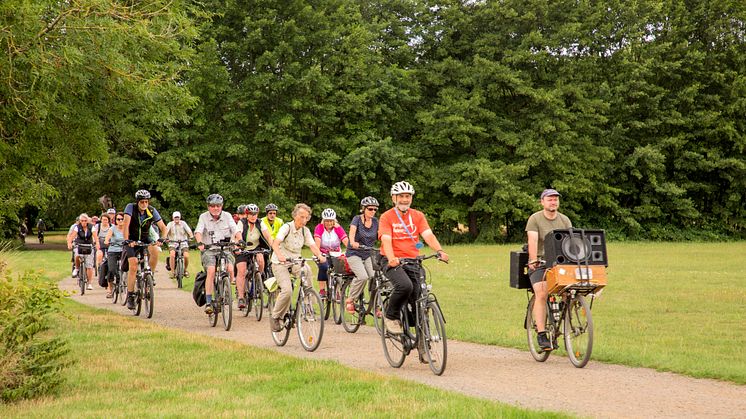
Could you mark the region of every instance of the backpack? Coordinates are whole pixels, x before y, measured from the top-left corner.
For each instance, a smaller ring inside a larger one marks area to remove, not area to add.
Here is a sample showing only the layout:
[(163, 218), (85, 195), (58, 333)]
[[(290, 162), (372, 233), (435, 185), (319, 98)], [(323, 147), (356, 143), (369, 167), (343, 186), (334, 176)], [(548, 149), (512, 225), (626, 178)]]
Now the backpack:
[(201, 307), (206, 304), (206, 300), (205, 285), (207, 276), (205, 272), (201, 271), (196, 275), (194, 283), (194, 287), (192, 293), (193, 298), (197, 306)]

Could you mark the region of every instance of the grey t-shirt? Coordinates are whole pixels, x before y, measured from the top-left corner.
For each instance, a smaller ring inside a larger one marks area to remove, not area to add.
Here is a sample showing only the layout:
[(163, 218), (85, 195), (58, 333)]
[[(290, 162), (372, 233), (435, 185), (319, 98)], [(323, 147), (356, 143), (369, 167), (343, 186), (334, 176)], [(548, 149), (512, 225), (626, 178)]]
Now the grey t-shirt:
[(554, 220), (550, 220), (544, 215), (543, 211), (538, 211), (530, 216), (525, 229), (526, 232), (533, 231), (538, 232), (538, 238), (537, 257), (543, 257), (544, 253), (544, 239), (547, 234), (553, 230), (558, 229), (567, 229), (572, 227), (572, 223), (568, 217), (558, 212)]

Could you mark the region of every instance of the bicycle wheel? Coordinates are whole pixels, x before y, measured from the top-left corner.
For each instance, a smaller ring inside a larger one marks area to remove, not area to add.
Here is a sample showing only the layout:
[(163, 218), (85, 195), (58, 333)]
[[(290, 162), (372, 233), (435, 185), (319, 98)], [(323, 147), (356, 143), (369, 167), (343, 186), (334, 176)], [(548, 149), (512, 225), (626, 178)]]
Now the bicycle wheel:
[(184, 268), (184, 262), (182, 258), (177, 258), (175, 263), (176, 265), (176, 271), (175, 269), (176, 275), (177, 287), (180, 288), (184, 287), (183, 286)]
[(424, 347), (429, 364), (432, 371), (435, 375), (442, 375), (446, 367), (447, 359), (447, 342), (445, 326), (445, 321), (438, 305), (435, 301), (429, 301), (426, 306), (425, 321), (422, 328), (423, 332), (421, 338), (425, 338), (425, 343)]
[(569, 358), (572, 364), (578, 368), (583, 368), (588, 362), (592, 353), (593, 343), (593, 324), (591, 311), (585, 299), (582, 295), (577, 295), (570, 300), (564, 320), (564, 325), (563, 330), (565, 347)]
[(344, 300), (342, 297), (341, 288), (342, 284), (336, 277), (334, 280), (334, 285), (332, 295), (332, 311), (333, 317), (335, 324), (342, 324), (342, 315), (345, 310), (341, 310), (341, 304)]
[(262, 273), (256, 272), (254, 276), (254, 282), (253, 303), (255, 315), (257, 321), (261, 321), (263, 314), (264, 301), (262, 300), (267, 296), (264, 290)]
[(115, 274), (113, 278), (114, 282), (112, 288), (113, 297), (112, 299), (112, 303), (115, 304), (119, 301), (120, 293), (119, 281), (120, 281), (117, 275)]
[[(549, 351), (545, 351), (541, 350), (538, 341), (538, 333), (535, 320), (532, 313), (535, 300), (535, 295), (533, 295), (530, 300), (527, 308), (525, 328), (526, 328), (529, 351), (534, 359), (539, 362), (544, 362), (549, 356)], [(549, 323), (549, 318), (545, 318), (545, 325)]]
[(154, 311), (154, 295), (153, 278), (151, 274), (145, 275), (144, 282), (143, 297), (142, 297), (145, 309), (146, 318), (152, 318)]
[(222, 291), (220, 296), (219, 301), (222, 305), (220, 309), (222, 316), (222, 321), (224, 325), (224, 330), (229, 331), (232, 324), (232, 293), (230, 281), (228, 275), (224, 272), (220, 282), (222, 285)]
[(375, 294), (372, 298), (373, 298), (373, 310), (372, 314), (375, 328), (380, 337), (383, 331), (383, 307), (382, 303), (383, 301), (383, 297), (380, 290), (376, 290)]
[[(292, 318), (289, 313), (286, 313), (284, 317), (280, 320), (282, 328), (279, 332), (271, 332), (273, 340), (277, 346), (283, 346), (287, 343), (291, 326)], [(272, 304), (274, 301), (274, 296), (272, 299)]]
[(350, 298), (350, 294), (352, 286), (352, 281), (345, 281), (344, 285), (342, 285), (341, 294), (342, 298), (340, 299), (339, 308), (340, 313), (342, 313), (342, 324), (345, 330), (349, 333), (354, 333), (359, 329), (361, 317), (360, 313), (361, 309), (360, 304), (363, 304), (359, 300), (355, 302), (355, 313), (349, 313), (346, 309), (346, 301)]
[[(393, 334), (389, 332), (382, 320), (382, 329), (381, 336), (384, 354), (389, 364), (395, 368), (399, 368), (404, 362), (406, 355), (404, 344), (405, 335), (401, 334)], [(383, 311), (385, 314), (385, 310), (388, 306), (388, 299), (382, 302)]]
[[(250, 290), (252, 285), (250, 281), (247, 281), (242, 298), (244, 299), (245, 303), (245, 308), (238, 310), (241, 311), (244, 317), (247, 317), (250, 313), (253, 307), (253, 299), (251, 296)], [(238, 295), (238, 290), (236, 290), (236, 295)]]
[(122, 278), (120, 273), (119, 283), (120, 291), (119, 290), (120, 296), (120, 303), (123, 307), (124, 306), (126, 305), (127, 295), (127, 291), (126, 278)]
[(79, 286), (81, 293), (81, 295), (84, 295), (86, 290), (87, 276), (87, 270), (84, 263), (81, 263), (81, 267), (79, 268), (78, 277), (79, 281)]
[(322, 339), (324, 330), (323, 309), (323, 301), (317, 292), (310, 287), (302, 292), (302, 298), (299, 298), (296, 309), (296, 324), (298, 337), (303, 348), (307, 351), (312, 352), (317, 349)]
[(143, 296), (143, 288), (144, 286), (142, 278), (137, 278), (136, 286), (135, 290), (136, 294), (135, 296), (136, 302), (136, 307), (134, 315), (139, 316), (141, 312), (142, 308)]

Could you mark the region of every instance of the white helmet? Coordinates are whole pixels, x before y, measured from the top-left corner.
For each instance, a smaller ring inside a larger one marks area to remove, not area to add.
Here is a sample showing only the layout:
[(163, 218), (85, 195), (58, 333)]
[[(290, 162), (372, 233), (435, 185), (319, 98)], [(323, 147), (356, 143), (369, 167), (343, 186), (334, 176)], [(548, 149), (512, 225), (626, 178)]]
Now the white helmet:
[(259, 211), (259, 209), (257, 205), (252, 203), (245, 206), (245, 211), (251, 213), (258, 213)]
[(329, 208), (326, 208), (322, 213), (322, 220), (336, 220), (336, 213), (333, 209)]
[(378, 207), (379, 203), (376, 198), (375, 198), (371, 196), (367, 196), (361, 200), (360, 204), (362, 207), (371, 206)]
[(397, 195), (405, 193), (414, 194), (415, 192), (414, 187), (409, 183), (405, 181), (400, 181), (391, 186), (391, 195)]

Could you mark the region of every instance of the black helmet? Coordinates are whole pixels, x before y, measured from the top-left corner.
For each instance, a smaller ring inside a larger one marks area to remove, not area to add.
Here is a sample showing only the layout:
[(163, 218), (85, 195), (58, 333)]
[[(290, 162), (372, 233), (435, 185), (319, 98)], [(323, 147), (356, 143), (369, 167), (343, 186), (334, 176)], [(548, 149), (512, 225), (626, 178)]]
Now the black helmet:
[(208, 196), (207, 201), (208, 205), (222, 205), (223, 203), (223, 198), (221, 195), (217, 194), (212, 194)]
[(139, 190), (135, 193), (135, 197), (136, 201), (147, 199), (147, 200), (151, 199), (151, 195), (149, 191), (142, 189), (144, 190)]

